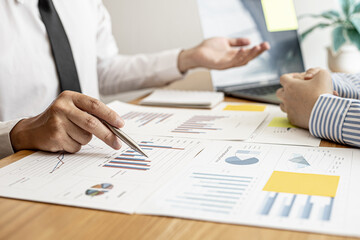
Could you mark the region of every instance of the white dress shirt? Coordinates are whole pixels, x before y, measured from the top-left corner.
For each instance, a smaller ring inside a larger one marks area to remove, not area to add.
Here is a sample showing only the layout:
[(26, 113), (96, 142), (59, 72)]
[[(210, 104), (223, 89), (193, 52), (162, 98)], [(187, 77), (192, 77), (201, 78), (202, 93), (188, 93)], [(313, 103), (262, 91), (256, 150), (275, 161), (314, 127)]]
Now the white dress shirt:
[[(59, 94), (59, 82), (46, 30), (40, 16), (37, 4), (39, 0), (0, 0), (0, 126), (0, 159), (13, 153), (9, 133), (20, 119), (36, 115), (44, 111)], [(177, 67), (177, 60), (180, 50), (172, 50), (150, 55), (140, 55), (128, 56), (120, 55), (111, 31), (111, 21), (108, 13), (100, 0), (53, 0), (56, 9), (61, 19), (70, 42), (83, 93), (99, 99), (99, 92), (103, 94), (110, 94), (128, 90), (149, 87), (160, 86), (182, 77)]]

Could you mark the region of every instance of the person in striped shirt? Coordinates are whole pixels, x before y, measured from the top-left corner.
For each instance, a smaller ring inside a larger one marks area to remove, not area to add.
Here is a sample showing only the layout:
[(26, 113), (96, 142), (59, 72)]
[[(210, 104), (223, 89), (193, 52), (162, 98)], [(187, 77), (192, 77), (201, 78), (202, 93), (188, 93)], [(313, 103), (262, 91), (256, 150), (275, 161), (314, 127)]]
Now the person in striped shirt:
[(282, 102), (280, 106), (282, 110), (287, 113), (289, 121), (293, 124), (309, 130), (312, 135), (340, 143), (360, 147), (360, 74), (353, 74), (335, 73), (331, 74), (326, 70), (318, 68), (313, 68), (304, 73), (292, 73), (281, 76), (280, 81), (282, 87), (277, 92), (277, 96)]

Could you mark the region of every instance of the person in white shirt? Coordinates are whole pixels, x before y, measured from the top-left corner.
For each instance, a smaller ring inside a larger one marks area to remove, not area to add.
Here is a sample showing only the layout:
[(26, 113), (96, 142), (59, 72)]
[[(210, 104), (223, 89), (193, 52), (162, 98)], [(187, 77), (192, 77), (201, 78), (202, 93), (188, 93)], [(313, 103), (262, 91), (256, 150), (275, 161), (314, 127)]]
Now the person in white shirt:
[(54, 152), (59, 151), (76, 152), (91, 140), (92, 135), (97, 136), (110, 146), (116, 149), (121, 147), (120, 141), (98, 120), (102, 119), (117, 127), (121, 128), (124, 124), (123, 120), (113, 111), (98, 100), (100, 94), (110, 94), (134, 89), (161, 86), (181, 78), (189, 69), (200, 67), (215, 69), (224, 69), (246, 65), (250, 61), (269, 48), (268, 43), (262, 43), (251, 48), (242, 48), (250, 43), (248, 39), (229, 39), (220, 37), (206, 40), (196, 47), (185, 50), (176, 49), (148, 55), (141, 54), (132, 56), (120, 55), (111, 31), (110, 17), (101, 0), (52, 0), (53, 4), (60, 18), (70, 44), (82, 92), (65, 91), (60, 94), (59, 80), (47, 32), (39, 13), (38, 0), (1, 0), (0, 8), (0, 90), (0, 159), (16, 151), (27, 149), (34, 149)]

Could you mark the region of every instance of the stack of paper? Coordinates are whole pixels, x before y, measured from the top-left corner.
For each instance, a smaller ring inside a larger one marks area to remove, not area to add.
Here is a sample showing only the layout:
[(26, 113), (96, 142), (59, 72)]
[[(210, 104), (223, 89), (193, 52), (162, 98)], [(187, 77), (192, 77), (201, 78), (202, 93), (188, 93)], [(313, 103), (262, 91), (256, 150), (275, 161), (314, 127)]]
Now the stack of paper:
[(360, 214), (360, 190), (358, 186), (360, 181), (360, 151), (356, 149), (319, 148), (226, 141), (207, 141), (195, 139), (133, 135), (135, 139), (148, 154), (150, 158), (145, 158), (126, 146), (117, 152), (98, 139), (96, 137), (77, 154), (38, 152), (0, 169), (0, 196), (120, 212), (169, 216), (227, 223), (279, 228), (290, 230), (303, 231), (352, 236), (360, 236), (359, 222)]
[(183, 107), (204, 108), (211, 108), (218, 104), (224, 99), (224, 94), (219, 92), (201, 91), (195, 91), (173, 90), (155, 90), (153, 93), (140, 102), (140, 104), (145, 105), (167, 106), (178, 107)]

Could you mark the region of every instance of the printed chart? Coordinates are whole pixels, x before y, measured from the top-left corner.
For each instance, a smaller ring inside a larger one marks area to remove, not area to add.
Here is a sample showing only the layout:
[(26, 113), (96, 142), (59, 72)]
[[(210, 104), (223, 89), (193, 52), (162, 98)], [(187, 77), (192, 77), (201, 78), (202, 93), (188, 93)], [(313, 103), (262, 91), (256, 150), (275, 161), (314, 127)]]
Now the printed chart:
[[(189, 166), (187, 170), (181, 172), (154, 194), (136, 212), (141, 213), (167, 215), (195, 219), (261, 226), (296, 230), (349, 235), (359, 235), (356, 225), (348, 216), (350, 208), (357, 212), (351, 216), (360, 216), (360, 210), (354, 210), (357, 204), (355, 199), (359, 200), (356, 182), (360, 177), (351, 173), (354, 169), (355, 159), (353, 150), (323, 148), (319, 149), (315, 148), (246, 143), (231, 143), (219, 142), (209, 144)], [(288, 162), (304, 165), (296, 169), (288, 169)], [(360, 169), (360, 163), (356, 163), (356, 169)]]
[(114, 150), (95, 137), (92, 142), (77, 154), (60, 153), (56, 154), (38, 152), (0, 170), (0, 193), (4, 196), (71, 205), (131, 213), (143, 200), (157, 188), (161, 181), (165, 181), (195, 157), (205, 146), (198, 140), (155, 137), (143, 137), (139, 138), (135, 136), (141, 148), (148, 153), (149, 158), (145, 158), (125, 145), (120, 151)]
[(246, 140), (247, 142), (262, 143), (280, 144), (289, 145), (312, 146), (319, 146), (320, 142), (320, 139), (315, 137), (310, 134), (310, 132), (304, 129), (298, 128), (289, 123), (286, 114), (281, 111), (279, 107), (273, 105), (265, 104), (260, 105), (256, 104), (244, 104), (225, 102), (218, 105), (213, 111), (216, 112), (222, 111), (229, 112), (266, 112), (269, 114), (266, 118), (261, 124), (253, 133), (250, 138)]
[(278, 113), (270, 113), (266, 119), (261, 125), (253, 134), (247, 142), (270, 143), (279, 144), (294, 145), (315, 146), (319, 146), (321, 140), (311, 135), (309, 131), (296, 127), (290, 124), (287, 119), (286, 114), (280, 112)]
[(113, 150), (96, 138), (78, 154), (56, 154), (38, 152), (1, 169), (0, 170), (0, 196), (121, 212), (161, 215), (220, 222), (343, 235), (360, 236), (360, 231), (358, 227), (360, 192), (358, 185), (360, 181), (360, 151), (353, 149), (303, 147), (223, 141), (202, 141), (195, 139), (135, 136), (135, 139), (150, 156), (146, 159), (126, 147), (119, 151)]
[(124, 131), (133, 134), (137, 134), (157, 136), (168, 136), (194, 138), (198, 139), (231, 140), (244, 140), (250, 137), (251, 135), (266, 117), (268, 113), (262, 112), (244, 112), (240, 113), (228, 112), (217, 112), (201, 110), (188, 110), (150, 107), (137, 106), (118, 102), (113, 102), (108, 105), (117, 112), (125, 121)]

